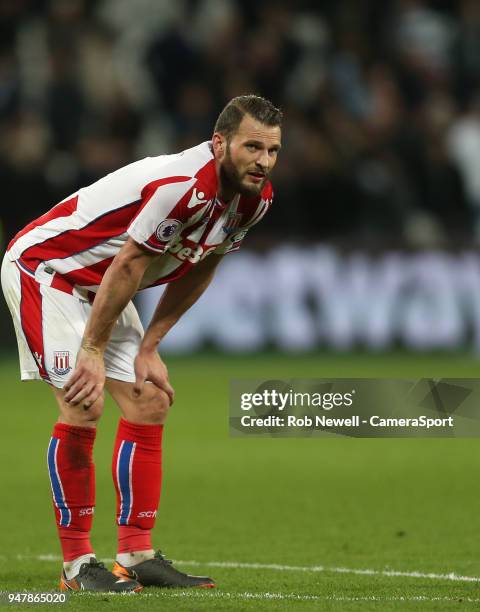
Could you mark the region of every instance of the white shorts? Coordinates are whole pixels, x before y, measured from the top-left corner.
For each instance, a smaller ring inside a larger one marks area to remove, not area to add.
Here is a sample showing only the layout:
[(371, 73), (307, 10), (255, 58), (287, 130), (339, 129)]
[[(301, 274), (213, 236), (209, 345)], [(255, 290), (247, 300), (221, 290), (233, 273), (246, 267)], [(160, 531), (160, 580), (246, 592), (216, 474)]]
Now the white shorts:
[[(22, 380), (42, 379), (61, 389), (67, 381), (74, 366), (86, 324), (92, 308), (90, 303), (62, 291), (37, 283), (35, 279), (19, 269), (17, 265), (5, 256), (2, 264), (1, 275), (2, 288), (13, 319), (18, 345), (21, 375)], [(140, 319), (133, 303), (129, 302), (114, 327), (104, 356), (106, 376), (123, 381), (134, 382), (135, 378), (133, 365), (144, 333)]]

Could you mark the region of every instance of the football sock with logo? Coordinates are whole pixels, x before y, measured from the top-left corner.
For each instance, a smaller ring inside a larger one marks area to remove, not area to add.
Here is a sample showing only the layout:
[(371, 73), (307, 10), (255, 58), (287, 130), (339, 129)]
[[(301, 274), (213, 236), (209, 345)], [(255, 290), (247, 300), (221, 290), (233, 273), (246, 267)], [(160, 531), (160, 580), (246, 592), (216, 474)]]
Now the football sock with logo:
[(69, 425), (62, 423), (56, 423), (54, 427), (48, 450), (48, 467), (53, 497), (53, 502), (57, 526), (65, 563), (70, 562), (84, 555), (92, 556), (93, 550), (90, 541), (90, 537), (95, 501), (95, 475), (93, 459), (93, 448), (97, 429), (90, 427), (81, 427)]
[(132, 565), (138, 562), (136, 557), (123, 556), (123, 553), (132, 553), (152, 556), (151, 530), (154, 525), (159, 503), (162, 477), (161, 452), (163, 425), (136, 424), (121, 418), (119, 422), (112, 461), (112, 474), (117, 495), (118, 555), (117, 560)]

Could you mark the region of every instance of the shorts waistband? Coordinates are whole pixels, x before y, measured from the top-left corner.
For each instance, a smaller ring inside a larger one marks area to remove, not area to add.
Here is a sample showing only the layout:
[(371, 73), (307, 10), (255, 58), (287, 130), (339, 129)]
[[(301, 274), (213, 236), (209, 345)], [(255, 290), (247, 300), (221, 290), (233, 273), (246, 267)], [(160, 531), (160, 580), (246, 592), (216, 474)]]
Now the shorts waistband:
[(51, 287), (69, 294), (73, 294), (74, 286), (63, 278), (60, 274), (47, 266), (43, 269), (50, 279), (51, 277), (51, 282), (47, 282), (41, 283), (37, 278), (34, 270), (31, 270), (20, 257), (15, 262), (20, 271), (34, 278), (40, 284), (44, 284)]

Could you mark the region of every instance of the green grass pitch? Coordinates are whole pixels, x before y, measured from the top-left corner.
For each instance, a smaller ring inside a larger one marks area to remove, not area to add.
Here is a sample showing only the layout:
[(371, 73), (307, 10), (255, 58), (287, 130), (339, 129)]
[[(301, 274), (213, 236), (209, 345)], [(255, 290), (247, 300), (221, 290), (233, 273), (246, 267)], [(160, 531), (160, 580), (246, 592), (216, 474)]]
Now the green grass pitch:
[[(321, 353), (306, 356), (258, 355), (249, 357), (208, 354), (166, 359), (177, 397), (164, 434), (164, 482), (160, 511), (155, 530), (155, 543), (184, 570), (212, 575), (218, 581), (218, 589), (185, 592), (149, 590), (134, 596), (74, 595), (65, 606), (35, 606), (42, 609), (122, 611), (171, 610), (336, 610), (471, 610), (480, 608), (480, 581), (448, 580), (449, 572), (464, 577), (480, 577), (480, 439), (265, 439), (230, 438), (228, 432), (228, 383), (231, 378), (332, 377), (477, 377), (480, 363), (469, 355), (411, 355), (399, 353), (386, 355)], [(49, 388), (43, 383), (19, 383), (15, 358), (0, 360), (1, 417), (0, 591), (47, 591), (57, 588), (60, 564), (45, 460), (47, 444), (56, 412)], [(95, 458), (97, 469), (97, 502), (93, 539), (99, 558), (110, 559), (115, 555), (114, 494), (109, 468), (118, 411), (109, 401), (98, 431)]]

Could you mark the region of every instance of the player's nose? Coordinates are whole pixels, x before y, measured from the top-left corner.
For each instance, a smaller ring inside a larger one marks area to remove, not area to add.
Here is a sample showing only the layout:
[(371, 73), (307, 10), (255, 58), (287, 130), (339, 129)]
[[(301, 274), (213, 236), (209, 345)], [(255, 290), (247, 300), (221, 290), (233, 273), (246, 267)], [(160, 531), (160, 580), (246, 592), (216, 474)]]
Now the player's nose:
[(269, 158), (268, 151), (263, 151), (259, 153), (259, 156), (256, 161), (257, 166), (258, 166), (265, 172), (267, 172), (269, 167), (270, 160)]

